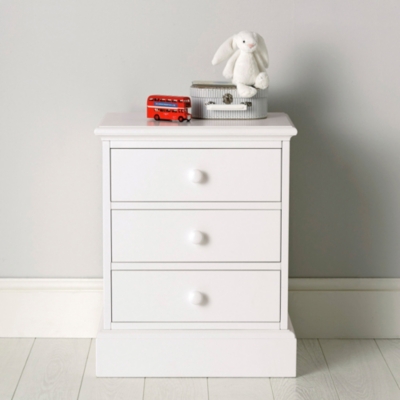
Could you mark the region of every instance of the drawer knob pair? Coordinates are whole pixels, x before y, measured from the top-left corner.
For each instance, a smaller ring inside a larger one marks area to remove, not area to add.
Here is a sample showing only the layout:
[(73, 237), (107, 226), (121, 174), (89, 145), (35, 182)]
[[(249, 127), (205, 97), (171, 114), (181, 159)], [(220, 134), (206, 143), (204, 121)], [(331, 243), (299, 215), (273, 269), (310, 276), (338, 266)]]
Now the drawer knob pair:
[(204, 301), (205, 297), (202, 293), (197, 291), (192, 291), (194, 292), (190, 292), (188, 298), (189, 302), (194, 305), (201, 305)]
[(192, 169), (188, 171), (188, 177), (191, 183), (201, 183), (205, 181), (206, 175), (204, 172), (197, 169)]

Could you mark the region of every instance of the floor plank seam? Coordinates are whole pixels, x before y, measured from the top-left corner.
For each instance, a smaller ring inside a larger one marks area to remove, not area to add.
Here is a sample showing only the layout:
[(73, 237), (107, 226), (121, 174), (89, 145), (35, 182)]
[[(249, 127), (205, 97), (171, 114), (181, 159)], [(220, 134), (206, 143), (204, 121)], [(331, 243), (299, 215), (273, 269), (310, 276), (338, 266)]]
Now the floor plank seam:
[(209, 379), (207, 376), (206, 380), (207, 386), (207, 399), (210, 400), (209, 387)]
[(327, 359), (320, 342), (320, 339), (317, 339), (318, 344), (320, 348), (326, 364), (329, 374), (331, 378), (332, 382), (334, 388), (338, 399), (341, 399), (339, 392), (336, 386), (334, 377), (331, 372)]
[(12, 400), (14, 399), (16, 392), (23, 374), (30, 356), (34, 345), (36, 341), (36, 339), (35, 337), (33, 341), (27, 357), (26, 359), (17, 383), (12, 396), (11, 399)]
[(92, 338), (89, 344), (88, 352), (86, 358), (85, 365), (84, 367), (82, 376), (78, 392), (77, 399), (78, 400), (79, 400), (80, 395), (82, 386), (84, 379), (86, 371), (88, 361), (91, 348), (93, 340)]
[(272, 400), (275, 400), (276, 399), (275, 394), (274, 392), (272, 383), (270, 378), (267, 378), (269, 382), (270, 387), (272, 396)]
[(380, 347), (376, 339), (373, 339), (375, 343), (379, 350), (379, 351), (383, 358), (395, 382), (399, 389), (400, 391), (400, 386), (395, 377), (383, 353), (382, 352)]
[(145, 400), (145, 393), (146, 379), (148, 378), (144, 377), (143, 380), (143, 387), (142, 400)]

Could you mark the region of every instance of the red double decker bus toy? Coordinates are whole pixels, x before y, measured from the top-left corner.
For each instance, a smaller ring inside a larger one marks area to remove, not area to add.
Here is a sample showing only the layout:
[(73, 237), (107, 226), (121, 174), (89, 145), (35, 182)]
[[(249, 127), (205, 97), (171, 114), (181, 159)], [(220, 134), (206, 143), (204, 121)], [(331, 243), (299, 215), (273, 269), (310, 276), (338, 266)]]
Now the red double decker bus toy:
[(156, 95), (150, 95), (147, 100), (147, 118), (153, 118), (158, 121), (159, 120), (177, 120), (182, 123), (184, 120), (191, 121), (191, 114), (187, 111), (191, 106), (191, 101), (190, 97), (178, 96)]

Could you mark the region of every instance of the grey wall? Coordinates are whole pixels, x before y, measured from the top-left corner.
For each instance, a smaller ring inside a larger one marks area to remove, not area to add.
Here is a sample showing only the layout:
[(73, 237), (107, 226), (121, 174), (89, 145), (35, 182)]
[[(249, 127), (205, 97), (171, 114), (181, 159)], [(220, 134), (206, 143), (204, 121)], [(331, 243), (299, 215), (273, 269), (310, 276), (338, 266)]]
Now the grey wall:
[(220, 79), (223, 66), (213, 68), (210, 62), (215, 50), (228, 36), (242, 29), (256, 30), (265, 37), (270, 54), (270, 110), (288, 112), (299, 129), (299, 136), (292, 140), (291, 245), (291, 277), (400, 277), (399, 261), (400, 257), (400, 154), (400, 53), (398, 43), (400, 32), (400, 2), (371, 0), (238, 1), (220, 0), (183, 1), (61, 0), (14, 1), (2, 0), (0, 4), (0, 130), (1, 138), (0, 277), (101, 277), (101, 173), (100, 142), (92, 131), (107, 111), (130, 111), (136, 106), (143, 106), (147, 95), (156, 92), (187, 94), (191, 80)]

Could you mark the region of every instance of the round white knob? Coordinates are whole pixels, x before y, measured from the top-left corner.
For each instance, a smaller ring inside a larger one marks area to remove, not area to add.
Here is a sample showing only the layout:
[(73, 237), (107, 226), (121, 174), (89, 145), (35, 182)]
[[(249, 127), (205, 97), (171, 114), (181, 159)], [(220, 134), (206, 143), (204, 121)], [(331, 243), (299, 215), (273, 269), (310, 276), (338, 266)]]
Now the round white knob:
[(191, 233), (190, 231), (189, 238), (190, 242), (194, 244), (201, 244), (204, 242), (205, 238), (205, 234), (199, 231), (192, 231)]
[(195, 305), (199, 305), (203, 302), (204, 298), (204, 296), (201, 292), (195, 291), (191, 292), (190, 291), (188, 298), (191, 304)]
[(193, 170), (189, 170), (188, 174), (189, 180), (193, 183), (200, 183), (204, 181), (205, 176), (204, 172), (201, 171), (196, 169), (191, 169)]

